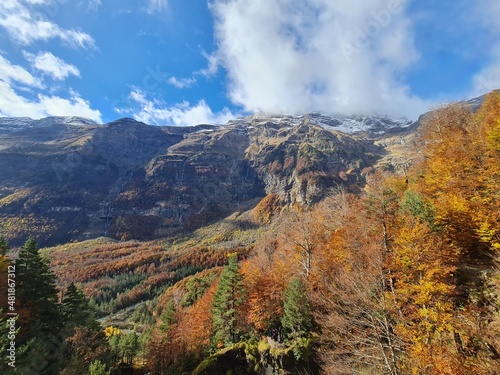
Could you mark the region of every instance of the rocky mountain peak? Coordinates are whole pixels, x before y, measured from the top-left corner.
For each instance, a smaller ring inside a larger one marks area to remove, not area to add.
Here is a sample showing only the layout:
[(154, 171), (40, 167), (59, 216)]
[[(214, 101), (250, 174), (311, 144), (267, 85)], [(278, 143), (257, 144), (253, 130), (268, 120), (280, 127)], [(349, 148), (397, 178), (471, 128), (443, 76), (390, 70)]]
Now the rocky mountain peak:
[[(341, 185), (355, 192), (364, 185), (364, 172), (378, 163), (391, 163), (392, 147), (398, 147), (397, 153), (402, 154), (418, 124), (404, 119), (395, 119), (385, 116), (350, 116), (313, 113), (298, 115), (260, 114), (230, 120), (226, 125), (201, 125), (186, 127), (151, 126), (130, 118), (125, 118), (101, 125), (80, 117), (50, 117), (38, 120), (27, 118), (0, 118), (0, 233), (8, 233), (17, 244), (29, 233), (38, 232), (45, 244), (68, 241), (69, 237), (83, 239), (105, 235), (120, 238), (148, 239), (199, 227), (246, 207), (252, 207), (265, 196), (275, 207), (290, 205), (308, 205), (320, 201), (332, 188)], [(480, 98), (469, 102), (472, 108), (482, 102)]]
[(405, 119), (397, 119), (381, 115), (366, 116), (354, 115), (349, 116), (345, 115), (327, 115), (316, 112), (294, 116), (290, 115), (272, 114), (258, 113), (245, 117), (229, 121), (227, 125), (234, 126), (258, 127), (271, 124), (281, 127), (292, 127), (307, 124), (316, 125), (328, 130), (336, 131), (348, 134), (363, 134), (380, 135), (384, 133), (398, 131), (410, 127), (415, 122)]

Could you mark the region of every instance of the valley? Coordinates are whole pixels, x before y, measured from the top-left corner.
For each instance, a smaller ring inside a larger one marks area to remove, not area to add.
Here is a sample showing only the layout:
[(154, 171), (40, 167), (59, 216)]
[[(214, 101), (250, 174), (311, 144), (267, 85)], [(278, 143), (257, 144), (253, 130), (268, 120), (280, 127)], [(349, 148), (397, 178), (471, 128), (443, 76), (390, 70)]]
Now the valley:
[[(479, 100), (439, 107), (414, 123), (379, 117), (253, 115), (218, 126), (200, 125), (186, 128), (154, 127), (126, 118), (102, 126), (80, 118), (0, 119), (0, 165), (4, 173), (0, 182), (0, 223), (1, 267), (13, 264), (19, 269), (19, 327), (23, 353), (43, 356), (43, 373), (68, 375), (99, 366), (115, 374), (131, 373), (225, 375), (229, 373), (278, 374), (495, 374), (498, 363), (498, 309), (499, 273), (497, 267), (499, 240), (498, 124), (500, 93), (494, 92)], [(30, 372), (33, 364), (24, 354), (19, 361)]]

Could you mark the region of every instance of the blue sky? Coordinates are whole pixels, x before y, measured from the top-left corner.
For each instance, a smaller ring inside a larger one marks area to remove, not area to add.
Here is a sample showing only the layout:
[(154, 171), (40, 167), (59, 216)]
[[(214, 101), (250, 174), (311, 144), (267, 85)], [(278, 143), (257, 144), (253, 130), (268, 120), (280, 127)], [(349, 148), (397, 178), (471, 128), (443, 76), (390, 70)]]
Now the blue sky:
[(500, 3), (496, 0), (140, 0), (3, 0), (0, 4), (0, 116), (25, 116), (37, 118), (53, 115), (75, 115), (91, 118), (98, 122), (109, 122), (121, 117), (132, 117), (150, 124), (167, 125), (193, 125), (199, 123), (224, 123), (231, 118), (256, 112), (297, 114), (317, 111), (329, 114), (386, 114), (414, 119), (423, 112), (440, 103), (477, 96), (500, 87)]

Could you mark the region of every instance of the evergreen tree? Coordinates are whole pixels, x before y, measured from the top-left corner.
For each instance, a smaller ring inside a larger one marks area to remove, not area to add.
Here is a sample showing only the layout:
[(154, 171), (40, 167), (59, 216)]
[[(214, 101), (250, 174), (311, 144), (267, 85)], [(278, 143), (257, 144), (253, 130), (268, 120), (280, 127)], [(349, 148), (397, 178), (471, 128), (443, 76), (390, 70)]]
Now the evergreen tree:
[(121, 342), (122, 340), (122, 348), (125, 358), (125, 363), (131, 365), (133, 364), (133, 360), (137, 355), (138, 351), (139, 353), (140, 345), (138, 336), (135, 332), (131, 332), (131, 333), (127, 335), (122, 337)]
[(31, 237), (29, 237), (19, 254), (16, 264), (18, 291), (17, 302), (21, 308), (26, 308), (29, 312), (29, 320), (27, 328), (24, 332), (25, 338), (29, 339), (41, 333), (55, 333), (60, 327), (60, 318), (57, 292), (55, 284), (55, 277), (50, 269), (49, 263), (44, 259), (39, 254), (35, 240)]
[(215, 293), (211, 311), (213, 320), (214, 336), (215, 343), (219, 345), (222, 343), (227, 346), (233, 344), (239, 340), (240, 334), (238, 327), (239, 320), (238, 307), (244, 302), (245, 294), (242, 275), (239, 272), (238, 262), (236, 254), (229, 254), (229, 262), (221, 274), (219, 284)]
[(77, 287), (72, 282), (67, 289), (61, 304), (61, 313), (67, 326), (67, 328), (72, 329), (77, 326), (85, 326), (99, 329), (100, 327), (97, 321), (96, 321), (94, 312), (89, 303), (82, 290)]
[(10, 263), (6, 256), (6, 254), (10, 248), (8, 244), (3, 237), (0, 236), (0, 294), (1, 298), (0, 303), (0, 307), (7, 311), (9, 306), (8, 301), (8, 289), (9, 285), (8, 278), (8, 268)]
[[(60, 352), (60, 361), (66, 365), (61, 375), (76, 373), (84, 373), (90, 363), (94, 360), (105, 360), (108, 355), (108, 344), (101, 326), (96, 319), (95, 314), (82, 290), (71, 283), (64, 294), (61, 304), (61, 314), (65, 323), (63, 335), (68, 336), (64, 342), (64, 346)], [(69, 362), (66, 360), (70, 358)]]
[(164, 333), (168, 330), (171, 325), (177, 322), (177, 310), (175, 304), (175, 302), (171, 299), (170, 299), (164, 309), (160, 317), (160, 318), (162, 322), (160, 326), (160, 328)]
[(105, 365), (98, 360), (92, 362), (89, 368), (89, 370), (88, 375), (109, 375), (109, 370), (107, 370)]
[(407, 190), (402, 201), (400, 205), (400, 211), (405, 212), (416, 218), (418, 218), (421, 222), (426, 223), (432, 228), (435, 226), (435, 215), (436, 217), (435, 209), (431, 203), (424, 200), (420, 194), (415, 193), (410, 190)]
[(5, 237), (1, 236), (0, 237), (0, 256), (5, 256), (10, 249), (10, 246), (9, 246), (7, 241), (6, 241)]
[(311, 306), (307, 296), (306, 287), (299, 277), (293, 277), (285, 291), (284, 312), (281, 322), (287, 338), (292, 341), (296, 341), (300, 338), (305, 338), (309, 336), (313, 325), (311, 313)]
[(114, 334), (109, 337), (109, 346), (111, 351), (112, 357), (111, 364), (112, 362), (112, 367), (117, 365), (121, 359), (122, 358), (121, 353), (121, 345), (120, 347), (122, 333), (118, 334)]
[(20, 331), (17, 342), (19, 347), (16, 369), (20, 373), (55, 374), (59, 372), (58, 356), (65, 336), (60, 332), (61, 324), (57, 292), (55, 285), (55, 277), (50, 269), (49, 263), (40, 256), (35, 241), (31, 236), (23, 246), (15, 263), (17, 287), (16, 309), (19, 313), (19, 323)]
[[(9, 330), (10, 326), (7, 321), (4, 317), (3, 309), (1, 307), (0, 310), (0, 349), (2, 353), (5, 353), (7, 348), (10, 341), (8, 337)], [(0, 369), (2, 368), (1, 366)]]

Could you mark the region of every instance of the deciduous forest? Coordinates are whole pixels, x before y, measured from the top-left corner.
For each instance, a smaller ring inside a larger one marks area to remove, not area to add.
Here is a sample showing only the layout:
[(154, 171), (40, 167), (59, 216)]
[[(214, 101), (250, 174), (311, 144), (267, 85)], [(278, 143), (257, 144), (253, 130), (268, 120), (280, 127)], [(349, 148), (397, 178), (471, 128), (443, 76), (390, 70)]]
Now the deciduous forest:
[[(101, 239), (38, 250), (36, 242), (30, 237), (14, 259), (6, 256), (9, 249), (6, 241), (0, 241), (2, 276), (9, 265), (16, 268), (17, 361), (15, 370), (2, 361), (1, 374), (121, 374), (130, 373), (214, 375), (241, 374), (294, 374), (489, 375), (500, 374), (500, 124), (500, 90), (490, 94), (477, 112), (459, 103), (436, 108), (423, 119), (404, 167), (370, 169), (364, 174), (365, 182), (361, 190), (341, 185), (331, 190), (327, 198), (312, 206), (283, 206), (272, 196), (268, 196), (241, 218), (197, 230), (193, 235), (146, 242)], [(2, 354), (10, 344), (2, 331)], [(0, 324), (5, 333), (10, 328), (4, 319)], [(128, 309), (125, 319), (114, 313)]]

